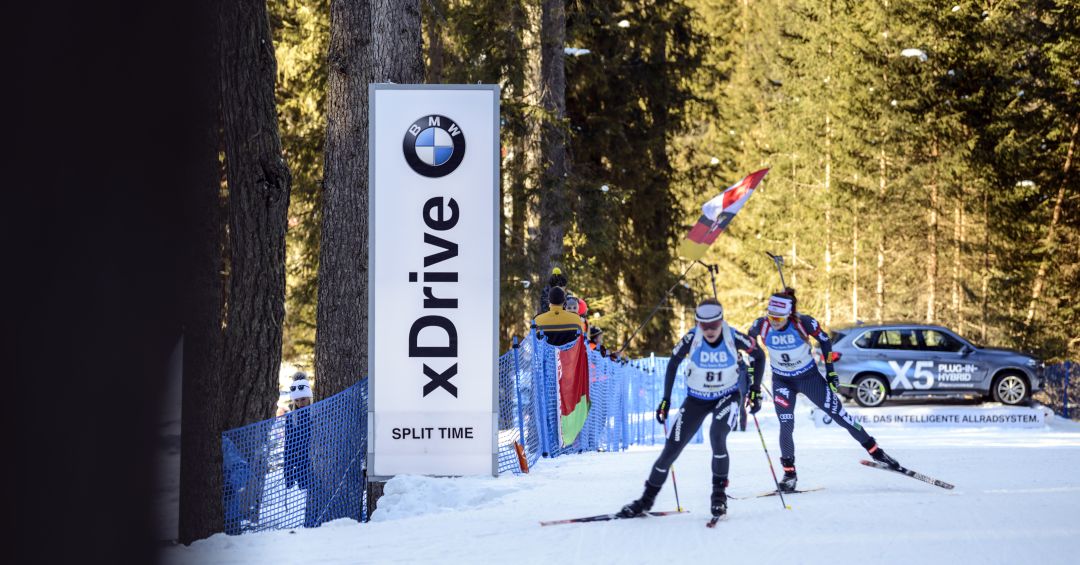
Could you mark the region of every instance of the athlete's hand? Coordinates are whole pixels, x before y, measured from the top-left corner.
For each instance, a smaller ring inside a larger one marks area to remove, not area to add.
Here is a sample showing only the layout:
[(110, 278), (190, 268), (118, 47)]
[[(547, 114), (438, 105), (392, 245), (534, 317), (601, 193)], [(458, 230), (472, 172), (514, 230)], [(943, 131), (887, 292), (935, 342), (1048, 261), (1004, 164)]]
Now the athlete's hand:
[(839, 384), (839, 378), (838, 374), (834, 371), (830, 371), (827, 376), (828, 384), (833, 393), (837, 393)]
[(669, 407), (669, 403), (668, 399), (662, 399), (656, 411), (656, 418), (658, 422), (662, 424), (666, 422)]
[(755, 390), (751, 390), (748, 395), (746, 404), (749, 408), (750, 414), (756, 414), (761, 408), (761, 396), (760, 391)]

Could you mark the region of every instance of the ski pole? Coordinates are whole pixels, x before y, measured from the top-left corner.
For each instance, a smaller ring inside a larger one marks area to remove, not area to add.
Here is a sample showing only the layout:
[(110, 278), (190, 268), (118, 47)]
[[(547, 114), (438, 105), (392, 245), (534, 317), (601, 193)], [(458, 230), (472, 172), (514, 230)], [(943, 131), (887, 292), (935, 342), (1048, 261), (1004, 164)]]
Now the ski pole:
[(667, 300), (694, 266), (700, 262), (694, 261), (684, 270), (675, 283), (670, 287), (661, 300), (645, 319), (626, 340), (616, 353), (616, 355), (621, 355), (635, 336), (643, 329), (661, 307), (665, 304)]
[(771, 461), (771, 458), (768, 453), (767, 448), (756, 414), (752, 414), (755, 423), (768, 463), (776, 488), (778, 494), (785, 509), (791, 510), (791, 508), (784, 500), (783, 495), (776, 477), (775, 471)]
[(773, 260), (778, 270), (779, 274), (782, 284), (783, 289), (787, 288), (786, 282), (784, 279), (782, 268), (784, 263), (783, 257), (778, 255), (774, 255), (767, 251), (765, 253)]
[[(677, 485), (674, 466), (673, 463), (670, 468), (674, 492), (676, 498), (677, 510), (682, 513), (681, 503), (679, 501), (679, 497), (677, 489)], [(665, 434), (665, 438), (667, 438), (668, 432), (666, 420), (663, 423)]]

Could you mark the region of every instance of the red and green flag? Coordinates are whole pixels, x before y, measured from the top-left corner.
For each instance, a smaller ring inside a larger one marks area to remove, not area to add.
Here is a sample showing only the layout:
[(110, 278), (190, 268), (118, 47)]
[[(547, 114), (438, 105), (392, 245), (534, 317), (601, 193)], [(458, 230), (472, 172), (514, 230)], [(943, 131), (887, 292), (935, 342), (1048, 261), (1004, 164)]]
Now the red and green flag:
[(573, 346), (565, 350), (556, 349), (556, 379), (559, 402), (559, 429), (562, 447), (570, 446), (578, 436), (583, 428), (590, 408), (589, 385), (588, 349), (585, 344), (583, 336), (579, 336)]
[(709, 247), (723, 231), (749, 198), (759, 183), (767, 173), (769, 169), (763, 169), (752, 173), (730, 187), (721, 194), (705, 203), (702, 208), (703, 213), (686, 237), (680, 244), (678, 254), (692, 262), (701, 259)]

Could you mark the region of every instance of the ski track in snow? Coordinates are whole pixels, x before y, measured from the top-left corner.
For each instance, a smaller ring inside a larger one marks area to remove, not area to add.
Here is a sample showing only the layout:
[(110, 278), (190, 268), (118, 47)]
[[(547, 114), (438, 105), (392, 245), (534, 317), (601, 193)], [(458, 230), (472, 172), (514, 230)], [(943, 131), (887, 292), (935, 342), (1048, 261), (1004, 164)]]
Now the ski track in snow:
[[(219, 534), (190, 545), (162, 549), (166, 564), (211, 563), (441, 563), (551, 564), (556, 563), (717, 563), (739, 561), (756, 564), (931, 563), (1073, 563), (1080, 549), (1080, 425), (1055, 418), (1046, 428), (1031, 430), (902, 428), (869, 429), (883, 447), (908, 468), (957, 485), (950, 491), (857, 463), (867, 454), (839, 427), (815, 428), (808, 418), (799, 416), (796, 434), (799, 488), (825, 487), (821, 491), (785, 497), (792, 510), (783, 509), (778, 497), (729, 500), (729, 516), (714, 529), (706, 528), (711, 473), (709, 443), (689, 446), (674, 465), (681, 504), (691, 513), (672, 516), (541, 527), (538, 522), (613, 512), (640, 495), (642, 484), (661, 446), (640, 446), (621, 453), (587, 453), (539, 461), (528, 476), (445, 478), (403, 476), (390, 480), (370, 524), (341, 519), (318, 528), (232, 536)], [(728, 441), (731, 464), (729, 494), (749, 497), (775, 488), (752, 419), (745, 433), (733, 432)], [(759, 416), (775, 467), (779, 468), (776, 417), (764, 410)], [(671, 478), (658, 496), (654, 510), (676, 509)]]

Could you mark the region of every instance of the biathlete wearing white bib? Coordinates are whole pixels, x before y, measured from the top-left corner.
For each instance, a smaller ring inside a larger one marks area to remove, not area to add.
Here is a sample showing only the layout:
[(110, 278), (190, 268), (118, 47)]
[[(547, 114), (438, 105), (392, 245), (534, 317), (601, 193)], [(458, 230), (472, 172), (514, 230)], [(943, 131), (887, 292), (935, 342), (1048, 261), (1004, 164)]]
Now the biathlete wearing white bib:
[[(739, 422), (742, 400), (749, 390), (751, 396), (750, 411), (759, 409), (760, 382), (755, 378), (755, 368), (761, 368), (765, 355), (747, 336), (730, 327), (723, 319), (723, 309), (715, 299), (707, 299), (696, 307), (695, 316), (698, 325), (683, 337), (673, 351), (665, 376), (663, 397), (657, 409), (657, 420), (665, 424), (676, 374), (681, 363), (686, 360), (687, 397), (671, 423), (663, 450), (651, 469), (642, 497), (623, 507), (618, 514), (621, 518), (638, 516), (651, 508), (673, 464), (707, 417), (712, 417), (709, 434), (712, 451), (712, 493), (710, 499), (710, 511), (714, 518), (726, 515), (726, 489), (730, 463), (726, 446), (726, 436)], [(744, 367), (738, 352), (746, 352), (753, 360), (753, 367)]]
[(760, 378), (755, 379), (753, 368), (744, 368), (738, 355), (739, 350), (749, 354), (755, 367), (763, 367), (764, 354), (749, 337), (731, 327), (724, 321), (720, 340), (711, 344), (705, 340), (700, 328), (691, 329), (673, 350), (665, 376), (664, 399), (670, 399), (678, 367), (683, 360), (687, 359), (686, 374), (687, 397), (671, 423), (665, 447), (652, 470), (648, 482), (654, 485), (661, 485), (665, 482), (669, 468), (710, 414), (715, 418), (710, 428), (710, 439), (713, 449), (712, 471), (715, 479), (726, 480), (729, 468), (726, 446), (726, 434), (737, 425), (743, 397), (749, 388), (760, 388)]
[[(813, 337), (817, 340), (825, 359), (829, 359), (831, 351), (829, 336), (821, 328), (817, 320), (807, 315), (795, 314), (782, 329), (773, 328), (764, 316), (753, 323), (749, 332), (751, 338), (760, 338), (769, 354), (770, 367), (773, 373), (773, 392), (775, 409), (779, 419), (781, 455), (784, 459), (794, 459), (795, 446), (793, 438), (796, 395), (801, 393), (820, 409), (828, 413), (838, 425), (844, 428), (861, 444), (872, 446), (873, 440), (862, 427), (843, 408), (839, 396), (832, 391), (814, 360), (809, 338)], [(831, 361), (826, 361), (827, 374), (833, 372)]]

